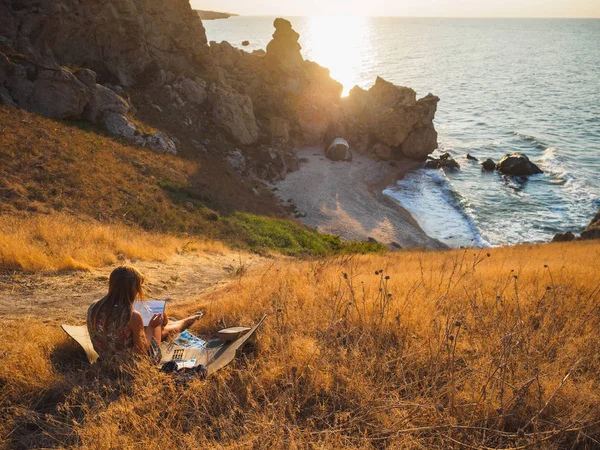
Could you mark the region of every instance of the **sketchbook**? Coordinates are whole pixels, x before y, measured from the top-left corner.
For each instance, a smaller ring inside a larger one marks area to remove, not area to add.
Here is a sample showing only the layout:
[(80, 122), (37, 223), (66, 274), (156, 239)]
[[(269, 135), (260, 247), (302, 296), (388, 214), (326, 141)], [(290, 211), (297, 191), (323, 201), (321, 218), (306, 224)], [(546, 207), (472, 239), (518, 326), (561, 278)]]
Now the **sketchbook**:
[(165, 300), (149, 300), (145, 301), (135, 301), (133, 306), (135, 311), (137, 311), (142, 315), (144, 326), (148, 326), (150, 320), (154, 314), (164, 314), (165, 310), (166, 302)]

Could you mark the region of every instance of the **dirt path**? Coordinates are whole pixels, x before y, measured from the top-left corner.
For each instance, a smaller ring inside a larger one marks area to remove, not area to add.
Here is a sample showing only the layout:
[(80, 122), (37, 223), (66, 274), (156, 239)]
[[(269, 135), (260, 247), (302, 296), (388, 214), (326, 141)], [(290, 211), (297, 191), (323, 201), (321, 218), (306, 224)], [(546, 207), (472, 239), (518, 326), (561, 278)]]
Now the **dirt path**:
[[(80, 321), (84, 320), (88, 306), (107, 292), (109, 274), (114, 267), (108, 267), (87, 272), (77, 272), (54, 274), (34, 274), (8, 273), (0, 274), (0, 318), (12, 320), (34, 317), (50, 322)], [(255, 255), (233, 252), (225, 253), (193, 253), (174, 256), (165, 262), (137, 262), (133, 263), (146, 277), (145, 289), (148, 298), (170, 298), (175, 303), (191, 300), (232, 281), (241, 265), (246, 269), (265, 263), (265, 259)]]

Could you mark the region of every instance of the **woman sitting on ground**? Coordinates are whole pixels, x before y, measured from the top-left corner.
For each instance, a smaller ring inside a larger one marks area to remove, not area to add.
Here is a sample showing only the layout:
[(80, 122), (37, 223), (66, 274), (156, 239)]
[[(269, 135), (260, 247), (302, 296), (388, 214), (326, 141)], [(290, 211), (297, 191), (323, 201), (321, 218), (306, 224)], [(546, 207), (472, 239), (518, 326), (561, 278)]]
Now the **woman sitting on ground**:
[(143, 355), (148, 355), (157, 363), (160, 359), (159, 343), (170, 335), (179, 333), (186, 329), (199, 319), (202, 315), (195, 315), (180, 321), (169, 321), (167, 314), (154, 314), (147, 327), (144, 327), (142, 315), (133, 309), (133, 305), (136, 300), (143, 299), (143, 289), (144, 277), (137, 269), (127, 266), (123, 266), (114, 270), (110, 275), (108, 294), (103, 298), (95, 302), (89, 307), (87, 315), (87, 328), (95, 350), (102, 357), (106, 358), (125, 351), (134, 350)]

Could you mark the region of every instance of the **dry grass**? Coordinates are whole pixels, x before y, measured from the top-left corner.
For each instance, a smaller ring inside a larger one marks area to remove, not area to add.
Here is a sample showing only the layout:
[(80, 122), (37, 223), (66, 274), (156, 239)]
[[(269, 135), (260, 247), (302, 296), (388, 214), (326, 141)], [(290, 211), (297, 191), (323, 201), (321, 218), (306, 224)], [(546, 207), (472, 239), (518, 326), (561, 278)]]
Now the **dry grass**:
[[(39, 322), (5, 323), (0, 349), (1, 431), (6, 443), (17, 448), (75, 446), (90, 448), (133, 448), (147, 445), (174, 448), (484, 448), (589, 449), (600, 446), (600, 302), (599, 269), (600, 243), (571, 243), (499, 249), (481, 252), (472, 250), (432, 253), (413, 252), (295, 262), (285, 261), (244, 274), (228, 287), (202, 299), (209, 312), (196, 331), (203, 334), (216, 330), (217, 323), (244, 324), (253, 322), (264, 313), (271, 314), (260, 333), (256, 352), (208, 380), (179, 387), (167, 376), (142, 366), (115, 374), (102, 366), (87, 368), (74, 348), (58, 331)], [(175, 312), (181, 314), (202, 307), (196, 302)]]
[(367, 243), (351, 243), (345, 246), (337, 237), (321, 235), (294, 222), (277, 219), (285, 213), (269, 188), (251, 177), (238, 174), (222, 160), (221, 150), (213, 148), (204, 153), (182, 147), (182, 156), (159, 154), (106, 135), (84, 124), (76, 124), (50, 120), (26, 111), (0, 104), (0, 215), (21, 217), (33, 214), (50, 214), (58, 212), (109, 224), (122, 224), (154, 233), (165, 233), (200, 240), (222, 241), (229, 245), (259, 252), (277, 251), (289, 255), (321, 255), (352, 251), (380, 251), (383, 247)]
[(192, 242), (164, 234), (152, 233), (121, 225), (109, 225), (56, 213), (52, 215), (23, 217), (0, 216), (0, 268), (13, 270), (32, 271), (84, 270), (112, 264), (124, 259), (164, 261), (170, 256), (182, 250), (223, 251), (225, 247), (219, 242)]

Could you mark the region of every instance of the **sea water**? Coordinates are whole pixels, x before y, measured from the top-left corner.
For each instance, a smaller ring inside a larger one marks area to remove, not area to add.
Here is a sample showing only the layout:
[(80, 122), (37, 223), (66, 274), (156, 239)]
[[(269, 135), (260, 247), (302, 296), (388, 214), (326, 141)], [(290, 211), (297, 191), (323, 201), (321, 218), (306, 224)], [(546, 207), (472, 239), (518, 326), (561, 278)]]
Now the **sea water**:
[[(355, 84), (368, 89), (378, 75), (396, 84), (412, 87), (420, 97), (430, 92), (441, 97), (435, 122), (439, 135), (440, 152), (450, 152), (461, 165), (461, 171), (417, 170), (383, 191), (408, 209), (426, 232), (452, 246), (483, 246), (548, 241), (557, 231), (579, 231), (588, 223), (600, 206), (600, 20), (554, 19), (434, 19), (412, 18), (303, 17), (288, 18), (299, 33), (304, 57), (329, 68), (333, 77), (343, 83), (345, 95)], [(242, 49), (241, 41), (250, 40), (247, 51), (265, 48), (273, 32), (273, 17), (239, 17), (205, 23), (208, 39), (218, 41), (226, 40)], [(546, 173), (523, 180), (481, 171), (479, 163), (465, 159), (467, 152), (482, 161), (488, 157), (498, 161), (505, 153), (525, 152)]]

